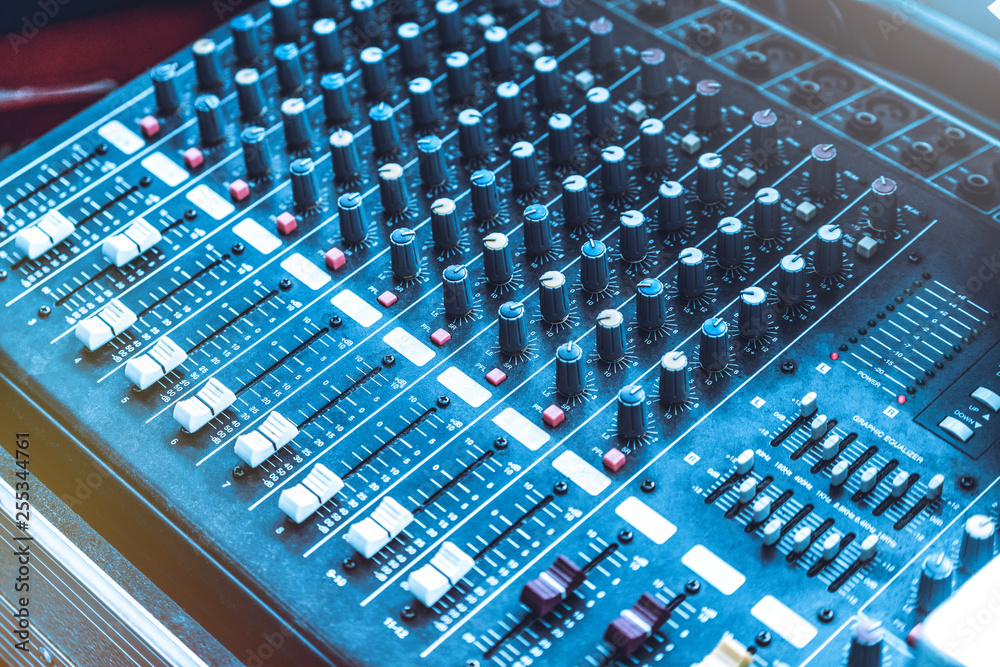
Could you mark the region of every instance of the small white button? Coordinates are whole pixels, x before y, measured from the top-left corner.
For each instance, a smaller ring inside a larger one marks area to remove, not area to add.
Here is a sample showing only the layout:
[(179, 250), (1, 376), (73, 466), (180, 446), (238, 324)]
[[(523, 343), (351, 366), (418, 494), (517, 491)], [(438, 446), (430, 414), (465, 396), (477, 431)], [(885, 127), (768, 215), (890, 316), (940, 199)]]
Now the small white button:
[(943, 419), (938, 425), (947, 432), (964, 443), (973, 437), (974, 433), (972, 429), (963, 422), (950, 416)]
[(978, 387), (971, 395), (973, 399), (981, 403), (992, 411), (996, 412), (1000, 411), (1000, 395), (985, 387)]

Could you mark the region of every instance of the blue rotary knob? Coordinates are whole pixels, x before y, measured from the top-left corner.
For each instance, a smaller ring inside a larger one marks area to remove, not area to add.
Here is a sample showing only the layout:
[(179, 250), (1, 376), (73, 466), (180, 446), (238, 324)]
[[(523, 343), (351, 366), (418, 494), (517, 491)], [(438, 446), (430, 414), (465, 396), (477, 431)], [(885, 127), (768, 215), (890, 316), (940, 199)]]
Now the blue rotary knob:
[(209, 94), (198, 96), (194, 104), (201, 143), (204, 147), (218, 144), (226, 139), (226, 123), (223, 117), (221, 103), (217, 96)]
[(683, 403), (688, 399), (690, 391), (689, 366), (687, 356), (681, 351), (672, 351), (663, 355), (660, 361), (659, 388), (659, 397), (661, 402), (667, 405), (677, 405)]
[(605, 309), (597, 316), (596, 336), (597, 350), (599, 358), (608, 363), (614, 363), (624, 358), (627, 349), (624, 317), (620, 311), (613, 309)]
[(419, 71), (425, 67), (426, 61), (424, 41), (420, 27), (417, 23), (407, 22), (401, 24), (397, 29), (397, 35), (399, 46), (399, 61), (404, 71), (411, 72)]
[(433, 82), (429, 79), (424, 77), (419, 77), (409, 81), (408, 86), (410, 105), (410, 114), (414, 126), (420, 128), (431, 126), (439, 121), (439, 110)]
[(442, 274), (442, 287), (444, 308), (447, 315), (455, 317), (463, 317), (472, 311), (474, 297), (471, 279), (468, 269), (461, 265), (452, 265), (445, 268)]
[(617, 427), (618, 435), (629, 440), (641, 438), (648, 432), (647, 415), (645, 407), (646, 395), (644, 389), (636, 384), (623, 388), (619, 391), (617, 401)]
[(641, 262), (647, 256), (649, 236), (644, 214), (637, 210), (629, 210), (622, 213), (619, 218), (620, 252), (623, 260), (632, 263)]
[(330, 135), (329, 142), (332, 168), (335, 180), (342, 182), (353, 182), (359, 178), (361, 170), (361, 161), (356, 141), (353, 134), (345, 129), (338, 129)]
[(636, 296), (637, 322), (640, 328), (651, 331), (659, 329), (665, 325), (667, 314), (666, 290), (662, 282), (654, 278), (646, 278), (638, 284)]
[(568, 397), (578, 396), (586, 391), (586, 385), (584, 373), (584, 366), (583, 351), (575, 342), (567, 342), (556, 349), (556, 386), (559, 393)]
[(349, 84), (345, 76), (340, 73), (331, 73), (323, 76), (320, 81), (320, 87), (322, 95), (324, 113), (329, 124), (336, 125), (343, 123), (351, 118), (352, 110), (349, 95)]
[(238, 104), (242, 118), (246, 120), (258, 119), (265, 109), (266, 103), (259, 73), (254, 69), (241, 69), (234, 76)]
[(460, 152), (464, 158), (471, 160), (481, 158), (488, 151), (488, 143), (485, 126), (485, 120), (482, 113), (475, 109), (465, 109), (458, 113), (458, 128)]
[(747, 340), (755, 340), (765, 335), (769, 326), (769, 315), (766, 302), (766, 292), (760, 287), (752, 286), (741, 290), (738, 319), (738, 327), (740, 335)]
[(370, 108), (369, 117), (371, 128), (372, 143), (376, 152), (380, 154), (387, 154), (396, 151), (400, 145), (400, 136), (393, 106), (382, 102)]
[(565, 178), (562, 182), (562, 196), (563, 216), (567, 225), (571, 227), (580, 227), (587, 224), (592, 216), (592, 205), (587, 180), (583, 175), (574, 174)]
[(549, 156), (552, 163), (558, 165), (568, 163), (572, 158), (575, 151), (575, 140), (571, 115), (563, 113), (555, 113), (550, 116), (548, 123), (549, 138), (548, 142)]
[(331, 18), (321, 18), (312, 23), (312, 33), (316, 51), (318, 64), (322, 70), (327, 71), (341, 67), (345, 58), (342, 45), (337, 30), (338, 26), (335, 20)]
[(524, 221), (524, 230), (525, 246), (528, 253), (532, 255), (541, 255), (550, 251), (553, 246), (553, 234), (552, 227), (549, 217), (548, 209), (543, 204), (532, 204), (525, 208), (523, 215)]
[(456, 0), (438, 0), (434, 6), (434, 12), (437, 22), (439, 40), (443, 48), (450, 48), (461, 42), (463, 31), (460, 12), (460, 6)]
[(275, 38), (282, 41), (296, 41), (299, 36), (299, 25), (297, 11), (298, 0), (269, 0), (272, 22)]
[(423, 183), (430, 187), (437, 187), (444, 184), (447, 179), (447, 170), (446, 153), (441, 139), (434, 135), (422, 136), (417, 141), (417, 147), (420, 177)]
[(581, 282), (584, 290), (593, 293), (601, 292), (609, 286), (609, 267), (606, 247), (600, 240), (590, 239), (581, 247)]
[(786, 306), (793, 307), (802, 303), (806, 296), (805, 261), (801, 255), (793, 254), (783, 257), (779, 265), (779, 269), (777, 295), (780, 302)]
[(684, 200), (685, 191), (682, 185), (675, 181), (666, 181), (660, 184), (658, 191), (656, 215), (658, 229), (663, 233), (671, 233), (678, 232), (684, 229), (688, 222)]
[(178, 66), (174, 63), (167, 63), (156, 66), (151, 72), (150, 76), (153, 83), (154, 93), (158, 113), (164, 116), (172, 115), (180, 106), (180, 96), (177, 84), (177, 76)]
[(461, 239), (461, 231), (456, 202), (449, 198), (440, 198), (431, 203), (431, 224), (432, 236), (435, 247), (441, 250), (448, 250), (456, 247)]
[(299, 150), (308, 146), (311, 140), (311, 130), (304, 100), (300, 98), (290, 98), (283, 101), (280, 107), (280, 111), (283, 124), (283, 129), (286, 145), (291, 150)]
[(484, 268), (487, 279), (492, 285), (501, 285), (507, 283), (513, 278), (514, 270), (514, 264), (509, 239), (504, 233), (495, 232), (486, 236), (483, 241), (484, 253)]
[(350, 244), (362, 243), (367, 237), (369, 222), (361, 194), (356, 192), (349, 192), (340, 196), (337, 201), (338, 213), (341, 236), (345, 243)]
[(501, 305), (499, 309), (499, 345), (502, 352), (509, 355), (518, 355), (526, 350), (528, 342), (526, 310), (523, 304), (515, 302), (508, 302)]
[(645, 170), (654, 171), (664, 169), (668, 164), (668, 148), (666, 131), (663, 122), (656, 118), (647, 118), (640, 125), (640, 164)]
[(372, 97), (377, 97), (387, 93), (389, 86), (389, 78), (386, 59), (382, 48), (371, 46), (362, 50), (359, 56), (362, 84), (366, 94)]
[(396, 228), (390, 235), (390, 254), (392, 271), (395, 278), (401, 280), (409, 280), (417, 277), (420, 272), (420, 264), (416, 240), (416, 232), (407, 228)]
[(520, 129), (524, 122), (524, 111), (520, 87), (516, 82), (508, 81), (500, 84), (496, 89), (497, 101), (498, 127), (501, 131), (509, 133)]
[(536, 97), (539, 106), (545, 109), (557, 108), (562, 102), (562, 83), (558, 61), (555, 57), (545, 55), (535, 60), (534, 67)]
[(541, 276), (539, 283), (539, 295), (540, 309), (543, 320), (550, 324), (557, 324), (563, 322), (568, 318), (570, 311), (570, 296), (566, 278), (564, 274), (558, 271), (548, 271)]
[(449, 95), (452, 102), (460, 104), (469, 101), (474, 92), (474, 81), (471, 69), (469, 56), (463, 52), (458, 51), (449, 54), (445, 57), (446, 79)]
[(243, 14), (234, 18), (230, 23), (230, 30), (233, 41), (233, 49), (238, 61), (242, 63), (252, 62), (259, 58), (262, 54), (259, 36), (255, 17), (249, 14)]
[(282, 93), (291, 94), (297, 92), (304, 86), (305, 76), (302, 64), (300, 51), (294, 43), (287, 43), (277, 46), (274, 50), (274, 60), (277, 72), (277, 77)]
[(602, 189), (607, 196), (619, 196), (627, 190), (629, 183), (629, 172), (626, 152), (621, 146), (611, 145), (601, 150), (600, 157), (600, 169)]
[(505, 73), (513, 68), (513, 56), (508, 31), (499, 25), (494, 25), (486, 29), (483, 35), (485, 46), (486, 64), (491, 73), (495, 75)]
[(700, 336), (699, 363), (706, 372), (716, 372), (724, 370), (729, 365), (729, 349), (728, 326), (725, 320), (719, 316), (706, 321), (702, 326)]
[(593, 87), (586, 92), (586, 126), (589, 134), (593, 137), (611, 136), (616, 129), (612, 120), (611, 99), (610, 91), (602, 87)]
[(480, 169), (473, 173), (470, 180), (471, 186), (471, 198), (473, 214), (476, 219), (481, 221), (494, 219), (502, 212), (495, 174), (487, 169)]
[(244, 129), (241, 133), (241, 142), (247, 176), (250, 180), (267, 176), (271, 170), (271, 151), (267, 139), (267, 133), (265, 129), (257, 126), (251, 126)]
[(734, 217), (726, 217), (720, 221), (717, 228), (716, 247), (716, 260), (719, 266), (725, 269), (737, 268), (743, 264), (745, 253), (743, 225), (739, 219)]
[(810, 154), (808, 180), (808, 193), (814, 197), (823, 197), (831, 195), (835, 192), (837, 184), (837, 148), (831, 144), (821, 144), (813, 147)]
[(707, 289), (707, 279), (704, 255), (700, 249), (694, 247), (684, 249), (680, 252), (677, 270), (677, 285), (679, 296), (684, 299), (697, 299), (704, 295)]

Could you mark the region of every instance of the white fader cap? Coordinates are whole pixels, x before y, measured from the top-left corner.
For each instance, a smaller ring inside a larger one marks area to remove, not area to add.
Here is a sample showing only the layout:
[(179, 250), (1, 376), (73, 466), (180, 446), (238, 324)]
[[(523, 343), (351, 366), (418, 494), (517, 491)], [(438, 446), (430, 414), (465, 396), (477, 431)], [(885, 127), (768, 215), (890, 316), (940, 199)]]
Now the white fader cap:
[(343, 488), (344, 484), (341, 478), (320, 463), (316, 463), (305, 477), (302, 482), (290, 488), (284, 489), (279, 498), (279, 507), (294, 523), (300, 523), (326, 503)]

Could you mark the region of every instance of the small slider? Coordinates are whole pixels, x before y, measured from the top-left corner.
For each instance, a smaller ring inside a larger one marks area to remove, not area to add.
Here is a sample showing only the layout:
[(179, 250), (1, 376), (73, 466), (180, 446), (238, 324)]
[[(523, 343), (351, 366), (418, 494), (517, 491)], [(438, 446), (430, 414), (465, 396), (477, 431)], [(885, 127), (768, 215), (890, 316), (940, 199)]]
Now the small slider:
[(408, 578), (408, 586), (411, 593), (427, 607), (431, 607), (435, 604), (474, 567), (474, 560), (452, 542), (445, 541), (441, 546), (437, 553), (432, 557), (429, 563), (416, 570), (411, 572)]
[(211, 378), (194, 396), (176, 403), (173, 412), (174, 419), (186, 430), (192, 433), (198, 430), (233, 404), (236, 399), (235, 394), (217, 379)]
[(604, 639), (617, 649), (618, 653), (626, 657), (630, 656), (641, 647), (643, 643), (661, 628), (671, 616), (671, 611), (650, 594), (644, 593), (636, 603), (629, 609), (624, 610), (618, 618), (609, 624), (604, 634)]
[(564, 556), (560, 555), (552, 565), (538, 577), (525, 584), (518, 599), (539, 616), (545, 616), (557, 606), (571, 593), (582, 584), (587, 575), (574, 563)]
[(187, 359), (187, 353), (166, 336), (162, 336), (150, 350), (129, 360), (125, 367), (126, 376), (141, 390), (146, 389), (163, 377), (171, 372)]
[(392, 498), (385, 496), (370, 516), (352, 524), (348, 530), (347, 541), (355, 550), (365, 558), (370, 558), (392, 540), (413, 521), (413, 514)]
[(15, 244), (17, 248), (27, 259), (34, 260), (66, 239), (75, 231), (75, 225), (61, 213), (53, 209), (44, 214), (36, 225), (22, 229), (15, 235)]
[(275, 411), (272, 411), (262, 425), (256, 430), (238, 437), (235, 446), (235, 453), (251, 467), (257, 467), (270, 456), (291, 442), (298, 434), (298, 428), (290, 421)]
[(102, 247), (102, 252), (105, 258), (119, 267), (123, 266), (147, 251), (163, 239), (161, 233), (143, 218), (139, 216), (125, 230), (110, 237), (105, 240)]
[(292, 520), (297, 523), (301, 523), (310, 515), (327, 502), (343, 488), (344, 484), (341, 478), (336, 475), (321, 463), (316, 463), (301, 483), (283, 490), (279, 498), (279, 508)]
[(107, 305), (95, 314), (79, 322), (76, 327), (75, 332), (77, 339), (92, 351), (97, 349), (125, 331), (137, 321), (137, 315), (117, 299), (112, 299)]
[(753, 655), (741, 644), (730, 636), (725, 636), (703, 660), (691, 667), (750, 667), (753, 661)]

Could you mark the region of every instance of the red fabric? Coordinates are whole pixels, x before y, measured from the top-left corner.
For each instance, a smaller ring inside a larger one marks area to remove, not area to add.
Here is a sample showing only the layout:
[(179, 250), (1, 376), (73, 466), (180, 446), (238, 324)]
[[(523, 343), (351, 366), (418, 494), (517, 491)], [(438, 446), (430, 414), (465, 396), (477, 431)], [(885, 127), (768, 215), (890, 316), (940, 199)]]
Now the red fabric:
[[(196, 2), (177, 3), (169, 7), (134, 8), (47, 26), (25, 42), (17, 35), (4, 37), (9, 43), (0, 48), (0, 88), (9, 90), (26, 86), (39, 87), (86, 84), (104, 79), (125, 83), (186, 46), (203, 34), (231, 16), (219, 16), (210, 0), (200, 0)], [(0, 144), (24, 145), (98, 100), (84, 101), (50, 103), (0, 113)]]

